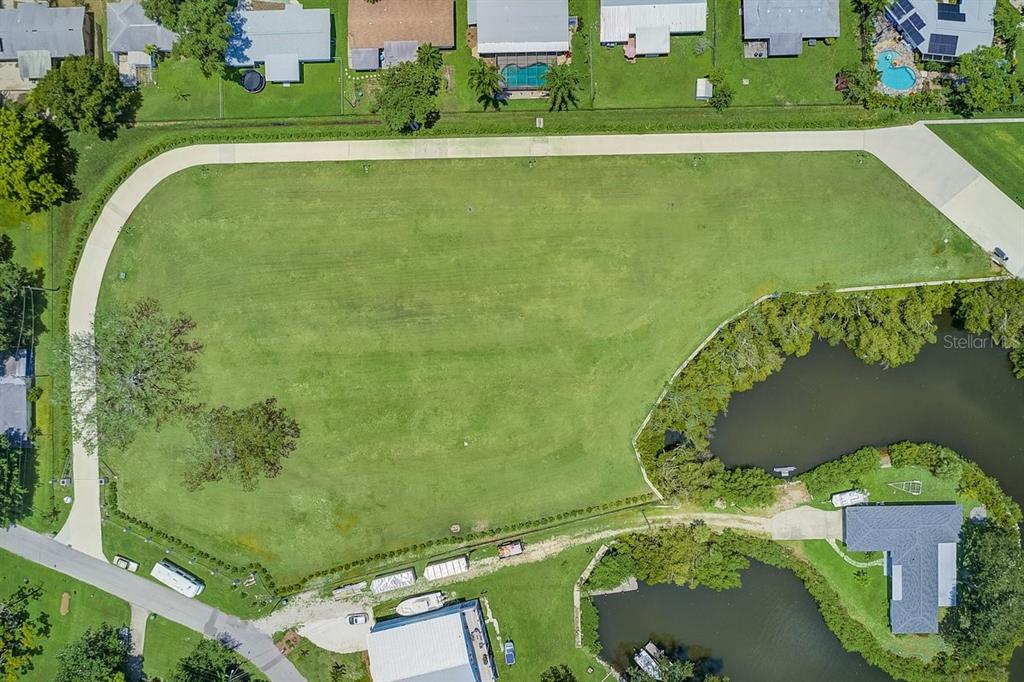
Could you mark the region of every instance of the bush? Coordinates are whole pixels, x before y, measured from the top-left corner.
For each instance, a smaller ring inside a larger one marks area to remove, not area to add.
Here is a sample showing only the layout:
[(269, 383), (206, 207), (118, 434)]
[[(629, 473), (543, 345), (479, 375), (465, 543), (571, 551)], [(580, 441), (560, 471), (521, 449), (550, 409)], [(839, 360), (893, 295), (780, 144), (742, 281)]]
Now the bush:
[(867, 447), (837, 459), (820, 465), (800, 475), (798, 479), (804, 482), (813, 498), (818, 499), (825, 499), (836, 493), (856, 486), (856, 481), (880, 467), (880, 452), (873, 447)]
[(693, 49), (693, 54), (697, 56), (701, 55), (705, 53), (709, 47), (709, 41), (704, 37), (702, 36), (696, 40)]

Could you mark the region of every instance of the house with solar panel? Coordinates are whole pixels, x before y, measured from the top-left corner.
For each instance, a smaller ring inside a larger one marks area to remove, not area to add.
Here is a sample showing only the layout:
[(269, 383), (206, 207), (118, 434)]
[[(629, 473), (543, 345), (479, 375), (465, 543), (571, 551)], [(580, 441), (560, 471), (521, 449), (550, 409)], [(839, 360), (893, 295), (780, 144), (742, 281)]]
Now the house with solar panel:
[(92, 15), (87, 13), (84, 7), (51, 7), (44, 3), (20, 2), (12, 9), (0, 9), (0, 80), (3, 84), (2, 90), (15, 91), (29, 90), (61, 60), (69, 57), (91, 55), (93, 40), (93, 26)]
[(512, 91), (538, 90), (543, 87), (546, 73), (551, 65), (566, 62), (570, 48), (570, 19), (568, 11), (568, 0), (533, 0), (517, 2), (506, 0), (468, 0), (468, 16), (470, 44), (473, 55), (495, 64), (501, 73), (506, 89)]
[(601, 0), (600, 41), (603, 45), (623, 44), (626, 58), (630, 59), (637, 56), (657, 56), (670, 54), (670, 36), (674, 35), (703, 33), (706, 29), (707, 17), (707, 4), (704, 0)]
[(886, 18), (893, 24), (904, 40), (927, 60), (949, 62), (981, 46), (992, 46), (994, 33), (993, 15), (996, 0), (961, 0), (957, 2), (946, 2), (935, 0), (895, 0), (885, 11)]
[(893, 634), (933, 634), (939, 632), (938, 608), (954, 606), (956, 598), (957, 568), (957, 549), (963, 522), (963, 508), (957, 504), (907, 504), (852, 506), (843, 509), (843, 539), (847, 549), (855, 551), (882, 551), (885, 555), (884, 567), (890, 582), (890, 624)]
[(332, 56), (330, 10), (325, 8), (307, 9), (298, 4), (286, 3), (281, 9), (237, 10), (230, 15), (229, 22), (235, 30), (225, 53), (225, 63), (231, 67), (254, 67), (263, 64), (266, 80), (287, 85), (301, 81), (301, 64), (307, 62), (331, 62)]
[(743, 38), (745, 42), (744, 51), (745, 56), (755, 58), (780, 57), (796, 57), (802, 54), (804, 43), (828, 38), (837, 38), (840, 34), (839, 0), (742, 0)]

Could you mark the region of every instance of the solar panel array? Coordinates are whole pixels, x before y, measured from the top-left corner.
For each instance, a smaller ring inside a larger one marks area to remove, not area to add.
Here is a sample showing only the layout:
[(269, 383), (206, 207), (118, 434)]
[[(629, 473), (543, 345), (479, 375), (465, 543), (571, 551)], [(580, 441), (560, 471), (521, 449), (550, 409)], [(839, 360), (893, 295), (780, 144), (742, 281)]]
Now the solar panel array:
[(912, 10), (912, 7), (908, 0), (897, 0), (889, 9), (896, 20), (900, 20), (905, 15)]
[(916, 12), (908, 17), (906, 21), (912, 24), (915, 28), (919, 30), (925, 27), (925, 22)]
[[(900, 26), (900, 30), (909, 41), (916, 47), (920, 46), (923, 42), (923, 37), (919, 32), (912, 24), (911, 20), (905, 20)], [(916, 14), (912, 16), (917, 16)]]
[(955, 56), (958, 42), (958, 36), (952, 35), (937, 34), (933, 33), (930, 38), (927, 53), (930, 54), (948, 56)]
[(960, 4), (949, 4), (940, 2), (937, 6), (937, 18), (940, 20), (948, 21), (965, 22), (967, 17), (960, 11)]

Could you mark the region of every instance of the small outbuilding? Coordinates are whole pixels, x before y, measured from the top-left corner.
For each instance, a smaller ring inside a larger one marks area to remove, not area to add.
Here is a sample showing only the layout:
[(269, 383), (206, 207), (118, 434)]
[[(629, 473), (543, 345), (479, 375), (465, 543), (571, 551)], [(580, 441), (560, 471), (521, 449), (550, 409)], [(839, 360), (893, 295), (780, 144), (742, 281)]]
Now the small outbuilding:
[(713, 95), (714, 86), (708, 78), (699, 78), (696, 80), (695, 99), (699, 101), (705, 101), (710, 99)]

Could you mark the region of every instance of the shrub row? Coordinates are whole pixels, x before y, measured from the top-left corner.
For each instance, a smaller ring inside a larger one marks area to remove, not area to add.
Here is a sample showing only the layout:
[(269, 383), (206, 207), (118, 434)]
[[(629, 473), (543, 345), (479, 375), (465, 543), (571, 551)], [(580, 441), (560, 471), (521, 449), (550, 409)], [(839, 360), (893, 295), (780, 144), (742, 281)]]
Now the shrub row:
[(434, 548), (451, 548), (486, 540), (500, 538), (523, 531), (535, 530), (562, 522), (626, 508), (648, 502), (655, 497), (651, 493), (629, 497), (613, 502), (573, 510), (528, 521), (520, 522), (482, 531), (438, 538), (360, 558), (311, 573), (290, 584), (278, 586), (271, 572), (258, 562), (252, 562), (243, 566), (238, 566), (222, 560), (169, 533), (157, 528), (145, 521), (120, 509), (116, 482), (110, 482), (106, 487), (108, 511), (123, 521), (147, 532), (165, 542), (173, 545), (226, 572), (238, 575), (257, 574), (270, 592), (279, 597), (295, 594), (309, 587), (311, 583), (320, 579), (339, 576), (361, 568), (421, 553)]

